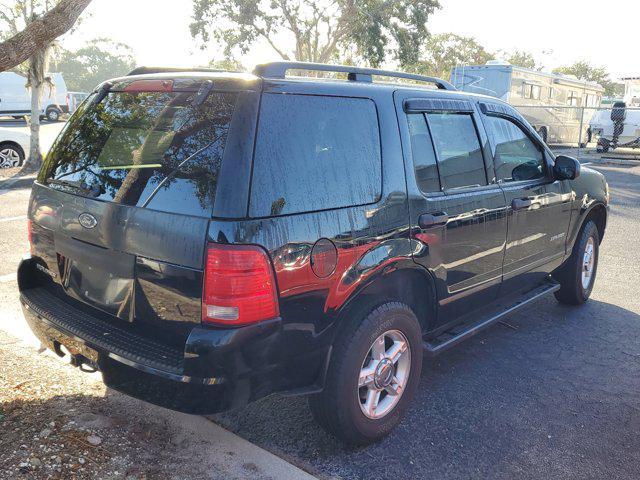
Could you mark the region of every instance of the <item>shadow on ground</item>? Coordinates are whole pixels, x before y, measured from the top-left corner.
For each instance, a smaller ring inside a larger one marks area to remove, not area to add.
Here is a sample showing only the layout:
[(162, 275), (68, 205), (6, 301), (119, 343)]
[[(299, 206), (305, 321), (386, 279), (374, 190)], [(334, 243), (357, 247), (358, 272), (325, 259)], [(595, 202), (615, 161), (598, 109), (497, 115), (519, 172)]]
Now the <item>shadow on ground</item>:
[(303, 398), (270, 397), (235, 413), (215, 416), (217, 421), (244, 437), (293, 461), (301, 462), (328, 476), (333, 475), (351, 478), (490, 478), (638, 478), (638, 464), (640, 415), (640, 315), (617, 306), (593, 300), (578, 308), (565, 308), (549, 297), (507, 320), (511, 328), (499, 325), (437, 358), (425, 360), (421, 383), (410, 411), (400, 427), (382, 442), (364, 449), (345, 448), (317, 427)]

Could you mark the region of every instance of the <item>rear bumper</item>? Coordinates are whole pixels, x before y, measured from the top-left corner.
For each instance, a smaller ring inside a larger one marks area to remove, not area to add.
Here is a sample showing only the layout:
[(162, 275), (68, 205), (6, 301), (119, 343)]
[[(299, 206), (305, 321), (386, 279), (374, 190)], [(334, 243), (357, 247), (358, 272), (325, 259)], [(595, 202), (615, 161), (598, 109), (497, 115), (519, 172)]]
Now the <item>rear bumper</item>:
[(32, 259), (22, 262), (19, 270), (20, 298), (26, 320), (34, 333), (46, 347), (61, 355), (61, 345), (78, 363), (90, 365), (100, 370), (107, 386), (146, 401), (189, 413), (215, 413), (243, 406), (252, 401), (277, 391), (285, 390), (289, 360), (283, 357), (281, 320), (277, 318), (254, 326), (230, 329), (218, 329), (195, 326), (181, 348), (137, 334), (127, 325), (89, 314), (60, 298), (46, 287), (25, 286), (25, 270), (32, 268)]

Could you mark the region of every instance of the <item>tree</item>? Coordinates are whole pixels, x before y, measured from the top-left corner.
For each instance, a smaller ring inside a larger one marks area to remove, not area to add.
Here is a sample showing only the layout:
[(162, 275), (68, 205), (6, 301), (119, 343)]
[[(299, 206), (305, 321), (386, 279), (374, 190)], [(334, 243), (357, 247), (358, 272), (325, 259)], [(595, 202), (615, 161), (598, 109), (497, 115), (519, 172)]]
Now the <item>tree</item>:
[(452, 69), (458, 65), (472, 65), (483, 64), (492, 58), (492, 55), (472, 37), (461, 36), (451, 33), (444, 33), (430, 36), (421, 50), (419, 60), (407, 68), (413, 71), (419, 73), (431, 75), (443, 78), (449, 78), (451, 74)]
[(210, 68), (228, 71), (239, 72), (244, 72), (245, 70), (244, 66), (234, 58), (225, 58), (221, 60), (213, 60), (209, 62), (208, 67)]
[(28, 59), (28, 81), (26, 86), (31, 90), (30, 141), (29, 155), (22, 172), (38, 170), (43, 162), (40, 150), (39, 132), (41, 107), (40, 103), (45, 85), (47, 81), (45, 77), (54, 40), (72, 28), (78, 17), (87, 6), (91, 0), (15, 0), (12, 8), (0, 3), (0, 22), (5, 25), (4, 41), (0, 44), (0, 71), (16, 67)]
[(135, 60), (131, 49), (126, 45), (103, 38), (91, 40), (86, 46), (73, 51), (63, 50), (54, 61), (54, 70), (63, 73), (69, 90), (88, 92), (93, 90), (95, 86), (108, 79), (126, 74), (135, 67)]
[(440, 6), (437, 0), (399, 0), (393, 1), (369, 0), (192, 0), (194, 13), (190, 28), (192, 36), (200, 40), (202, 49), (212, 40), (223, 45), (225, 57), (231, 57), (235, 53), (245, 54), (257, 41), (265, 41), (282, 59), (324, 63), (336, 59), (341, 49), (356, 49), (358, 58), (376, 67), (390, 54), (403, 65), (415, 63), (419, 47), (427, 36), (427, 19)]
[(615, 96), (620, 94), (620, 85), (610, 79), (610, 77), (605, 67), (600, 67), (592, 66), (588, 61), (580, 60), (569, 66), (561, 67), (554, 69), (554, 73), (573, 75), (579, 79), (587, 81), (595, 82), (604, 87), (606, 96)]
[(509, 51), (497, 51), (496, 56), (506, 61), (512, 65), (520, 67), (525, 68), (536, 70), (541, 70), (542, 67), (538, 64), (535, 58), (532, 53), (522, 50), (516, 50)]
[[(50, 2), (46, 0), (44, 6), (40, 0), (18, 0), (12, 8), (0, 2), (0, 20), (4, 23), (11, 34), (0, 44), (0, 71), (4, 71), (15, 67), (29, 59), (38, 52), (46, 50), (55, 39), (70, 30), (81, 13), (92, 0), (61, 0), (51, 9)], [(25, 27), (20, 31), (19, 26), (21, 20)]]

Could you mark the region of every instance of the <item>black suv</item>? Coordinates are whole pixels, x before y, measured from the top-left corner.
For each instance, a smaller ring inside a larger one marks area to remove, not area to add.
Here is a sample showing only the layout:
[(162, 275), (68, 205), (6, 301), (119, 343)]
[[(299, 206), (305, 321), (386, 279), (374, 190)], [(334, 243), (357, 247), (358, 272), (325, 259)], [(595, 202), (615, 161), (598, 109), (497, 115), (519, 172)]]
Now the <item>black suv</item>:
[[(237, 407), (275, 392), (307, 395), (318, 423), (346, 442), (362, 445), (381, 438), (398, 424), (418, 384), (424, 355), (435, 355), (542, 295), (553, 291), (560, 302), (577, 305), (587, 301), (595, 280), (599, 247), (606, 227), (609, 191), (603, 176), (568, 157), (554, 155), (517, 111), (497, 99), (458, 92), (442, 79), (353, 67), (279, 62), (258, 66), (253, 74), (142, 68), (101, 85), (76, 111), (49, 154), (33, 188), (28, 214), (31, 254), (18, 268), (21, 301), (31, 328), (47, 347), (86, 370), (101, 370), (106, 385), (148, 401), (191, 413), (213, 413)], [(290, 77), (287, 71), (315, 71), (315, 78)]]

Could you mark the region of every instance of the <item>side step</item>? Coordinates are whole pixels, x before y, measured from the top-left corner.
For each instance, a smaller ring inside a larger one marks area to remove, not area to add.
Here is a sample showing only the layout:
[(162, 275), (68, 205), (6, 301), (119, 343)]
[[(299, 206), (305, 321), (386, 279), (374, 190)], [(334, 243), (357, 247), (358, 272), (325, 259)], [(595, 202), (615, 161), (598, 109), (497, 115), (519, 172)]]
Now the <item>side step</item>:
[(435, 356), (471, 337), (488, 327), (503, 319), (503, 318), (545, 295), (556, 291), (560, 289), (560, 284), (550, 278), (544, 283), (525, 293), (508, 300), (500, 306), (498, 312), (494, 309), (487, 315), (475, 321), (455, 326), (432, 339), (423, 341), (423, 345), (426, 355)]

